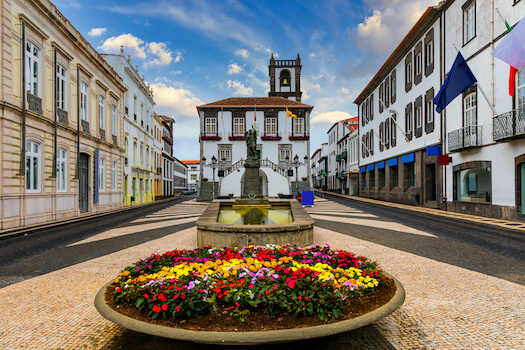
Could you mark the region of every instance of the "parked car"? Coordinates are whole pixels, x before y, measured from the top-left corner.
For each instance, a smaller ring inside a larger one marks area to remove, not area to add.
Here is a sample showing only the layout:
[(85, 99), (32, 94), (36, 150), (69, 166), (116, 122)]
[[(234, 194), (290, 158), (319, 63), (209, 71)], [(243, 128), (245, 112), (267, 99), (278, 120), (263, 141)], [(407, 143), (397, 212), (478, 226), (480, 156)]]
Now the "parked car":
[(188, 189), (182, 189), (181, 194), (184, 195), (189, 195), (193, 193)]

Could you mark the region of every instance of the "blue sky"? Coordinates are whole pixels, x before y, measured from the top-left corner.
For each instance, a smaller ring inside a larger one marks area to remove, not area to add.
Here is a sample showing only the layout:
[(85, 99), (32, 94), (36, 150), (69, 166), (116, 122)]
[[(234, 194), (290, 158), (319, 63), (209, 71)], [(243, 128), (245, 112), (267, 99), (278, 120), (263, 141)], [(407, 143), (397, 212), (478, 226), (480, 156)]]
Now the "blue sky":
[(278, 59), (295, 59), (299, 52), (302, 61), (301, 86), (303, 90), (303, 103), (313, 105), (311, 139), (312, 152), (327, 140), (326, 132), (333, 122), (358, 114), (354, 100), (407, 33), (427, 7), (437, 5), (437, 0), (373, 0), (239, 1), (235, 0), (217, 1), (197, 0), (177, 1), (155, 0), (144, 1), (54, 0), (55, 5), (99, 53), (118, 53), (122, 44), (125, 48), (125, 55), (131, 55), (133, 65), (139, 66), (139, 73), (153, 87), (157, 113), (167, 115), (175, 119), (174, 142), (174, 155), (181, 160), (199, 159), (198, 139), (199, 123), (195, 106), (231, 97), (256, 96), (267, 96), (269, 88), (268, 64), (271, 53)]

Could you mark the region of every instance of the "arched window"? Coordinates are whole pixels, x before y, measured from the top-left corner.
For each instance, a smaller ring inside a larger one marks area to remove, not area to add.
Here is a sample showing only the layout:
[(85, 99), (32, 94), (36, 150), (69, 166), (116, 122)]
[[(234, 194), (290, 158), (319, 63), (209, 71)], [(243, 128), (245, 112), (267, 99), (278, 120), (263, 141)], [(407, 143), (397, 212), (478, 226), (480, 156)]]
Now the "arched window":
[(40, 192), (41, 186), (41, 148), (40, 144), (29, 140), (26, 144), (26, 189), (28, 193)]
[(289, 86), (291, 85), (290, 76), (290, 72), (287, 70), (282, 70), (280, 74), (280, 85), (283, 86)]
[(56, 176), (57, 192), (66, 192), (67, 170), (67, 151), (64, 149), (59, 149), (57, 151), (56, 172)]
[(36, 96), (40, 95), (39, 85), (40, 83), (40, 50), (32, 43), (28, 41), (26, 44), (26, 91)]

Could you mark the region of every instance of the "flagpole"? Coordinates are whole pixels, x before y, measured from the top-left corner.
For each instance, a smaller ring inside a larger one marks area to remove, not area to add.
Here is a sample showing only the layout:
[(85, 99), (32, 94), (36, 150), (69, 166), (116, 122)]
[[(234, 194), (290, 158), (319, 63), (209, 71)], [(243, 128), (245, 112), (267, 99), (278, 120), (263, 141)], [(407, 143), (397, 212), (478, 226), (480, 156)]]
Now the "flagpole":
[[(486, 94), (479, 83), (478, 81), (477, 84), (478, 82), (477, 86), (485, 99), (487, 103), (491, 109), (494, 115), (497, 115), (496, 111), (494, 107), (490, 102)], [(453, 45), (453, 46), (459, 54), (459, 51), (454, 42)]]
[[(406, 132), (401, 129), (401, 128), (398, 124), (396, 119), (392, 119), (394, 123), (404, 136), (407, 143), (408, 142), (410, 141), (406, 135)], [(384, 109), (387, 110), (387, 108), (382, 100), (379, 97), (378, 101), (382, 104)], [(392, 116), (397, 116), (397, 113), (393, 113)]]

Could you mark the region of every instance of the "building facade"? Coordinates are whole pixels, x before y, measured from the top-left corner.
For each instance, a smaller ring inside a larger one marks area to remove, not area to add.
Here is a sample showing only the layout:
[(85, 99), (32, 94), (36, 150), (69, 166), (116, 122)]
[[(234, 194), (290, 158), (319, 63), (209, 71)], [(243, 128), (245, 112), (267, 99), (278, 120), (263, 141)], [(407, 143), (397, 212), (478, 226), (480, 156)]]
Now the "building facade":
[(193, 192), (197, 192), (198, 188), (200, 172), (200, 160), (185, 160), (187, 161), (182, 161), (188, 168), (188, 188)]
[(46, 0), (14, 1), (2, 1), (2, 92), (0, 124), (2, 162), (1, 167), (2, 180), (0, 187), (1, 201), (0, 228), (4, 229), (41, 223), (72, 217), (88, 212), (101, 212), (122, 206), (123, 187), (122, 174), (124, 154), (122, 118), (122, 100), (126, 89), (121, 78), (90, 45), (52, 3)]
[(153, 155), (153, 169), (154, 173), (153, 178), (153, 191), (155, 200), (162, 199), (164, 194), (162, 192), (163, 188), (163, 173), (162, 169), (163, 163), (163, 159), (162, 155), (163, 145), (162, 135), (163, 125), (161, 118), (158, 117), (156, 113), (153, 113), (153, 134), (154, 138), (153, 147), (154, 154)]
[(144, 81), (144, 76), (140, 77), (138, 73), (138, 65), (134, 68), (131, 64), (130, 56), (124, 58), (124, 51), (121, 46), (121, 54), (117, 55), (111, 54), (102, 54), (104, 58), (122, 78), (127, 90), (124, 95), (123, 104), (124, 145), (126, 149), (124, 167), (124, 194), (123, 199), (125, 206), (150, 202), (155, 200), (153, 189), (154, 175), (153, 165), (154, 153), (154, 134), (153, 111), (155, 104), (151, 89)]
[(440, 19), (443, 10), (430, 6), (354, 102), (358, 105), (359, 116), (360, 158), (359, 192), (361, 196), (402, 203), (438, 207), (441, 203), (442, 175), (443, 169), (438, 164), (437, 155), (441, 154), (442, 129), (438, 114), (434, 110), (433, 100), (442, 83), (439, 62), (442, 52)]
[(188, 169), (187, 165), (183, 162), (174, 157), (173, 167), (174, 169), (173, 186), (174, 184), (174, 193), (180, 193), (184, 189), (188, 189)]
[(164, 198), (168, 197), (172, 197), (174, 194), (174, 185), (173, 181), (174, 173), (174, 161), (175, 159), (173, 155), (173, 128), (174, 120), (168, 116), (159, 115), (159, 117), (162, 122), (162, 194)]

